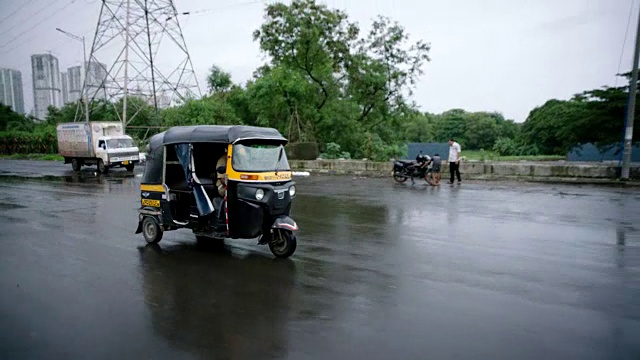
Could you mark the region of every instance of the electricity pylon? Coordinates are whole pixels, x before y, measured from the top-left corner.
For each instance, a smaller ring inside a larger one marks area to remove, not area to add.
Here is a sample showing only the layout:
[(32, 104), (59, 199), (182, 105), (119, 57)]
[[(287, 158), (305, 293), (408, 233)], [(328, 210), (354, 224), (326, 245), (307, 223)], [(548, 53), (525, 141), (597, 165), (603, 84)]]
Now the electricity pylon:
[[(83, 84), (83, 92), (90, 103), (98, 99), (104, 99), (116, 106), (118, 120), (122, 122), (124, 130), (146, 104), (153, 107), (157, 116), (158, 109), (183, 102), (187, 99), (202, 96), (178, 19), (178, 13), (172, 0), (102, 0), (101, 9), (89, 58), (89, 62)], [(84, 109), (80, 104), (76, 113), (76, 122), (85, 119)], [(134, 97), (143, 101), (131, 101)], [(115, 105), (121, 101), (122, 106)]]

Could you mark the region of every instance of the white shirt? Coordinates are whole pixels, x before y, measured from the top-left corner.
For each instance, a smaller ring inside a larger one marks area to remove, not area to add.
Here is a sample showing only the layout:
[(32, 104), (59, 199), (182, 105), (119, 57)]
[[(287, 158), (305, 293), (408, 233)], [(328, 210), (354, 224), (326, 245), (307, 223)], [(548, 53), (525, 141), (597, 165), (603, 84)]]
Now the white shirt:
[(458, 159), (458, 152), (462, 151), (460, 145), (456, 142), (454, 142), (451, 146), (450, 144), (449, 155), (449, 162), (456, 162)]

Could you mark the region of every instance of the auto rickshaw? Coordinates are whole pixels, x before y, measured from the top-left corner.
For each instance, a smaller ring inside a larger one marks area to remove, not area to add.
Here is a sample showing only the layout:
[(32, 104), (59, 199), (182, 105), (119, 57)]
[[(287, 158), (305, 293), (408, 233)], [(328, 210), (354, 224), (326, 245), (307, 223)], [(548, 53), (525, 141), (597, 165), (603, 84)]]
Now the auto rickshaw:
[(162, 238), (163, 232), (185, 228), (192, 230), (199, 242), (223, 242), (225, 238), (236, 239), (249, 239), (258, 238), (258, 244), (267, 244), (276, 257), (287, 258), (295, 252), (297, 241), (294, 232), (298, 230), (298, 224), (289, 216), (296, 188), (284, 148), (288, 141), (276, 129), (250, 126), (199, 125), (173, 127), (152, 137), (147, 148), (146, 163), (140, 187), (141, 195), (141, 205), (139, 209), (139, 223), (135, 234), (142, 233), (147, 243), (158, 243)]

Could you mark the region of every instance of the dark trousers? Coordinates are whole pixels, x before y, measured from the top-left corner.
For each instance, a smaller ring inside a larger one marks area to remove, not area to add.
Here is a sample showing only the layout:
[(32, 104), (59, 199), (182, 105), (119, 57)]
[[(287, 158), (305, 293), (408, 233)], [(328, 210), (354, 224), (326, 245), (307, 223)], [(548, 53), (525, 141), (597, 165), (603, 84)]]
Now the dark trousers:
[(454, 181), (454, 176), (458, 175), (457, 176), (458, 181), (461, 182), (461, 178), (459, 168), (459, 163), (453, 162), (449, 162), (450, 178), (450, 182), (453, 183)]

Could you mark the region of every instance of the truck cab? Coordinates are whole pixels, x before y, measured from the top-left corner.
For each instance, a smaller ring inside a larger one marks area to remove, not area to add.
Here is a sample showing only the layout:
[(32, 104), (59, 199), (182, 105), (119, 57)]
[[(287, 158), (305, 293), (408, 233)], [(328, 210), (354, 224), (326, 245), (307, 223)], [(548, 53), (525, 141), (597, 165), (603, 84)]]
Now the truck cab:
[(139, 163), (139, 149), (135, 144), (132, 138), (126, 135), (117, 135), (115, 136), (100, 136), (95, 140), (96, 147), (95, 151), (96, 157), (100, 158), (105, 167), (125, 167), (128, 171), (132, 171), (136, 163)]

